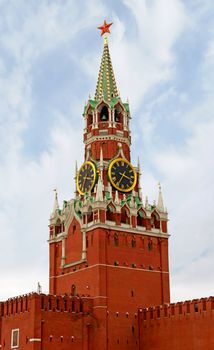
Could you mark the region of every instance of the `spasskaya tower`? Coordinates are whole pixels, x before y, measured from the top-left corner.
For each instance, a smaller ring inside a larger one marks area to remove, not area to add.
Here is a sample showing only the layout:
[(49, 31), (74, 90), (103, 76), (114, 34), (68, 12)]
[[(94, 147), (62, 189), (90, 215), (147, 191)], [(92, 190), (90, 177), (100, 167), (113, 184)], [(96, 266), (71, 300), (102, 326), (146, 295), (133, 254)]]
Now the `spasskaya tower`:
[(146, 307), (152, 305), (160, 305), (169, 302), (168, 236), (167, 227), (168, 216), (163, 204), (163, 200), (160, 185), (157, 204), (150, 205), (147, 198), (143, 201), (140, 184), (140, 167), (132, 164), (130, 152), (131, 139), (129, 124), (131, 116), (128, 102), (123, 102), (119, 95), (110, 57), (108, 41), (109, 29), (112, 23), (108, 24), (105, 20), (103, 26), (99, 27), (101, 34), (104, 39), (104, 46), (94, 99), (89, 99), (84, 108), (83, 116), (85, 121), (84, 134), (85, 155), (81, 166), (77, 169), (75, 178), (76, 188), (76, 197), (63, 203), (63, 207), (59, 208), (57, 193), (55, 195), (55, 201), (50, 220), (50, 234), (49, 238), (50, 256), (50, 264), (49, 277), (51, 294), (68, 294), (93, 297), (93, 310), (96, 321), (96, 326), (93, 330), (96, 341), (91, 348), (110, 349), (124, 349), (120, 342), (116, 344), (114, 335), (118, 335), (118, 339), (126, 336), (126, 349), (138, 349), (138, 338), (136, 320), (137, 307)]

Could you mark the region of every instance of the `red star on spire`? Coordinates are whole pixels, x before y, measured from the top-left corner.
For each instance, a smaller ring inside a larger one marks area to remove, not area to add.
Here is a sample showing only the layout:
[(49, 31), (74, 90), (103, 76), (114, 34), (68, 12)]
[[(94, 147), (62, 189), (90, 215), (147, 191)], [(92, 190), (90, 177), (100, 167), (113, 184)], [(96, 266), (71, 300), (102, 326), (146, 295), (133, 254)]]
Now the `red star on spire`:
[(104, 24), (101, 26), (97, 28), (101, 30), (101, 36), (106, 33), (110, 33), (110, 28), (109, 30), (110, 26), (114, 23), (109, 23), (109, 24), (105, 21), (107, 20), (104, 20)]

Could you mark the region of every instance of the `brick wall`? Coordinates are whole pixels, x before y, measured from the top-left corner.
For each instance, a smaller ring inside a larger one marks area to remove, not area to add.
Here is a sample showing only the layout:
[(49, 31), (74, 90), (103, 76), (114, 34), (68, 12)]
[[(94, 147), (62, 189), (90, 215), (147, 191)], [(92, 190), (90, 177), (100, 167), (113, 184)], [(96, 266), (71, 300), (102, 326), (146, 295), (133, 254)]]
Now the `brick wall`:
[(139, 326), (140, 348), (142, 350), (152, 349), (153, 350), (209, 350), (214, 349), (214, 297), (198, 299), (196, 300), (188, 301), (156, 307), (151, 307), (147, 309), (140, 309), (138, 313), (139, 317)]

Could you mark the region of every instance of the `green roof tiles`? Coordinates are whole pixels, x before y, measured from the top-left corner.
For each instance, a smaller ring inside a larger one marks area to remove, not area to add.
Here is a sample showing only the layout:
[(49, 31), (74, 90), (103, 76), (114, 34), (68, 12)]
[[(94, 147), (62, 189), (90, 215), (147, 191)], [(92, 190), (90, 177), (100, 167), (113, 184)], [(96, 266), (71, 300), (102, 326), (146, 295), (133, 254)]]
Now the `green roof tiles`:
[(86, 111), (89, 106), (94, 110), (103, 99), (105, 102), (112, 110), (119, 101), (121, 105), (125, 109), (126, 113), (130, 114), (128, 102), (124, 103), (121, 100), (117, 88), (113, 70), (109, 51), (108, 42), (104, 42), (104, 47), (99, 72), (94, 99), (89, 98), (87, 105), (85, 105), (84, 109), (83, 116), (85, 116)]
[(105, 43), (104, 46), (99, 73), (98, 78), (95, 95), (95, 101), (99, 101), (103, 98), (106, 102), (110, 103), (111, 102), (113, 98), (118, 97), (119, 94), (117, 88), (115, 79), (112, 65), (109, 50), (108, 43)]

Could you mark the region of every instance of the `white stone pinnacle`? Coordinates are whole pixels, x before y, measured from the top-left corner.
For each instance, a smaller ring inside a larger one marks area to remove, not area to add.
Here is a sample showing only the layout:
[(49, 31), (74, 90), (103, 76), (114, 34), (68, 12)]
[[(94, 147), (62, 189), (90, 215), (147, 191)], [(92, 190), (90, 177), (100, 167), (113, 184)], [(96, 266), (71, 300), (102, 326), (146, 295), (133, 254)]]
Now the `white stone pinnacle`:
[(115, 203), (116, 205), (120, 204), (118, 193), (117, 189), (115, 193)]
[(103, 188), (104, 188), (102, 179), (99, 177), (97, 185), (96, 194), (96, 201), (100, 201), (103, 202)]
[(55, 214), (58, 209), (59, 211), (59, 207), (58, 198), (57, 189), (54, 189), (55, 195), (54, 204), (52, 214), (51, 216), (53, 217)]
[(112, 197), (112, 188), (110, 182), (108, 184), (108, 189), (110, 197), (111, 199)]
[(146, 196), (145, 201), (145, 208), (148, 209), (149, 209), (148, 196)]
[(157, 208), (160, 212), (164, 212), (163, 196), (162, 195), (161, 186), (159, 182), (158, 184), (159, 190), (158, 201)]

